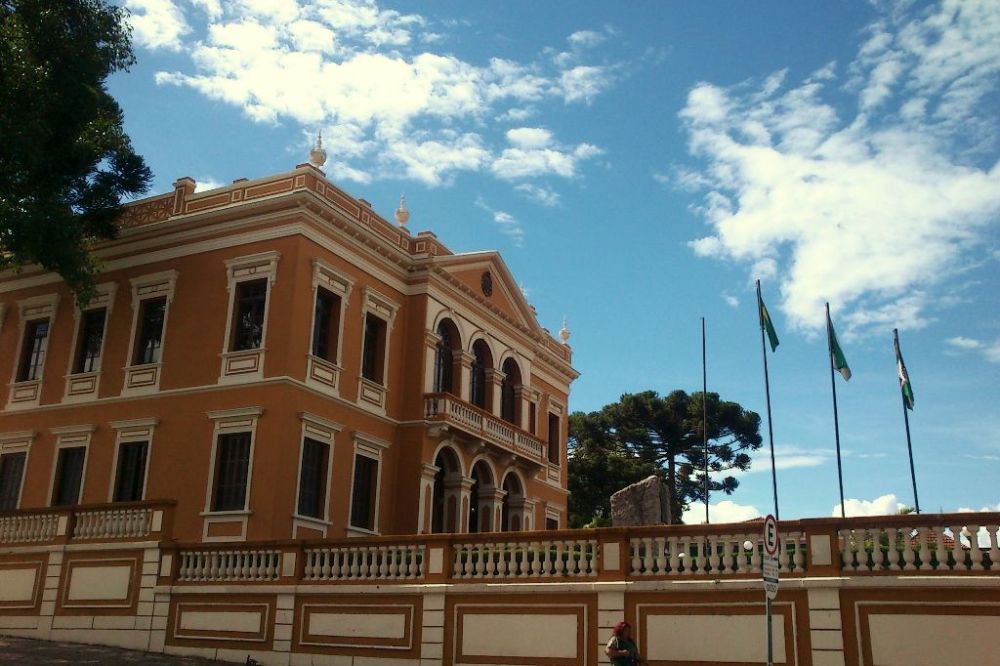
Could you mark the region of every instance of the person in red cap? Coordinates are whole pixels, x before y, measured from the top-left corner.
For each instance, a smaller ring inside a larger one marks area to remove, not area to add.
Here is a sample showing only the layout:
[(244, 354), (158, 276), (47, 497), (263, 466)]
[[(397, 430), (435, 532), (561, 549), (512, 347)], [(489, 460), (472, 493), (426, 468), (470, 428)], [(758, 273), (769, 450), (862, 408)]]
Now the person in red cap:
[(630, 626), (626, 621), (621, 621), (614, 627), (612, 635), (607, 644), (605, 652), (615, 666), (632, 666), (644, 663), (639, 654), (637, 647), (630, 634)]

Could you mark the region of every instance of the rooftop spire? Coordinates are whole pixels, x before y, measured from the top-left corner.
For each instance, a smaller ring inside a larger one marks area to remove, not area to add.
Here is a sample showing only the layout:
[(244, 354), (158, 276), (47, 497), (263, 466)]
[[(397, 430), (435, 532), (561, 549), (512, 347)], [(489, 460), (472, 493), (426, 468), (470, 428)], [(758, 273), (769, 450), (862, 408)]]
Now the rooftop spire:
[(406, 207), (405, 194), (401, 194), (399, 206), (395, 212), (395, 218), (401, 227), (405, 227), (410, 218), (410, 213)]
[(564, 315), (562, 327), (559, 332), (559, 337), (564, 345), (568, 345), (571, 334), (570, 330), (569, 330), (566, 317)]
[(327, 154), (322, 145), (322, 133), (320, 129), (317, 135), (316, 143), (309, 154), (309, 163), (318, 168), (322, 167), (325, 163), (327, 159)]

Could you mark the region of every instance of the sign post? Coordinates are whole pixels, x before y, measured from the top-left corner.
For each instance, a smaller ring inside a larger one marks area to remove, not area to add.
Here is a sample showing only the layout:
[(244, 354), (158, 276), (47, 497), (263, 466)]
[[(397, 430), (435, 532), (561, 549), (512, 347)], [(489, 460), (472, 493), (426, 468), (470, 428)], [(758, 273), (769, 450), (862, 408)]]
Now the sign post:
[(778, 593), (779, 579), (779, 565), (778, 556), (780, 540), (777, 522), (773, 515), (768, 515), (765, 520), (763, 533), (764, 555), (762, 566), (762, 575), (766, 597), (767, 649), (767, 666), (773, 666), (772, 602)]

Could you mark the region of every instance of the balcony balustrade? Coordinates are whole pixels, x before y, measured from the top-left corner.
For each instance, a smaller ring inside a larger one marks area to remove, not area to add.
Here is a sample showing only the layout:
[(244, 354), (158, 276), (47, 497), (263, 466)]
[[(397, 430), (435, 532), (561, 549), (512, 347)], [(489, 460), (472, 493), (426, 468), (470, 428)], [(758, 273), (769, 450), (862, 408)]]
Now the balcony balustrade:
[(540, 465), (544, 464), (545, 449), (542, 441), (512, 424), (451, 394), (443, 393), (425, 394), (424, 408), (424, 418), (428, 421), (446, 424), (532, 462)]
[(138, 502), (101, 504), (39, 509), (31, 509), (0, 513), (0, 546), (37, 544), (60, 542), (73, 543), (80, 542), (140, 540), (159, 541), (168, 538), (175, 502), (164, 500), (151, 500)]

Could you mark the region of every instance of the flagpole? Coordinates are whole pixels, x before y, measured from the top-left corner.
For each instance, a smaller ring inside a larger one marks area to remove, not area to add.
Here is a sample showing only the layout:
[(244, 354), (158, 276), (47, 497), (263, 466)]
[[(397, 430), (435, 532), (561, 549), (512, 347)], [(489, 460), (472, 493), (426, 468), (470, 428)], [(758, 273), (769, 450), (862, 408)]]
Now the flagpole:
[(709, 453), (707, 431), (707, 378), (706, 345), (705, 318), (701, 317), (702, 346), (703, 394), (703, 440), (705, 460), (704, 465), (705, 516), (706, 525), (710, 523), (709, 514), (709, 492), (710, 488), (709, 479)]
[(762, 298), (759, 278), (756, 282), (759, 324), (760, 323), (765, 384), (766, 402), (771, 463), (772, 467), (772, 483), (775, 518), (780, 520), (779, 506), (776, 474), (773, 430), (769, 384), (769, 374), (766, 348)]
[(844, 503), (843, 481), (839, 429), (839, 422), (836, 391), (836, 384), (834, 376), (833, 341), (832, 325), (830, 314), (829, 304), (827, 301), (826, 306), (826, 317), (828, 340), (828, 354), (830, 365), (830, 372), (833, 402), (833, 407), (838, 478), (841, 512), (842, 518), (846, 518), (846, 513)]
[[(900, 390), (904, 419), (906, 437), (911, 477), (914, 495), (916, 513), (920, 514), (920, 508), (913, 456), (908, 416), (908, 408), (905, 395), (903, 393), (901, 383)], [(901, 361), (901, 354), (899, 344), (898, 329), (893, 328), (894, 342), (894, 346), (897, 358), (897, 366)], [(902, 382), (902, 377), (899, 381)]]

